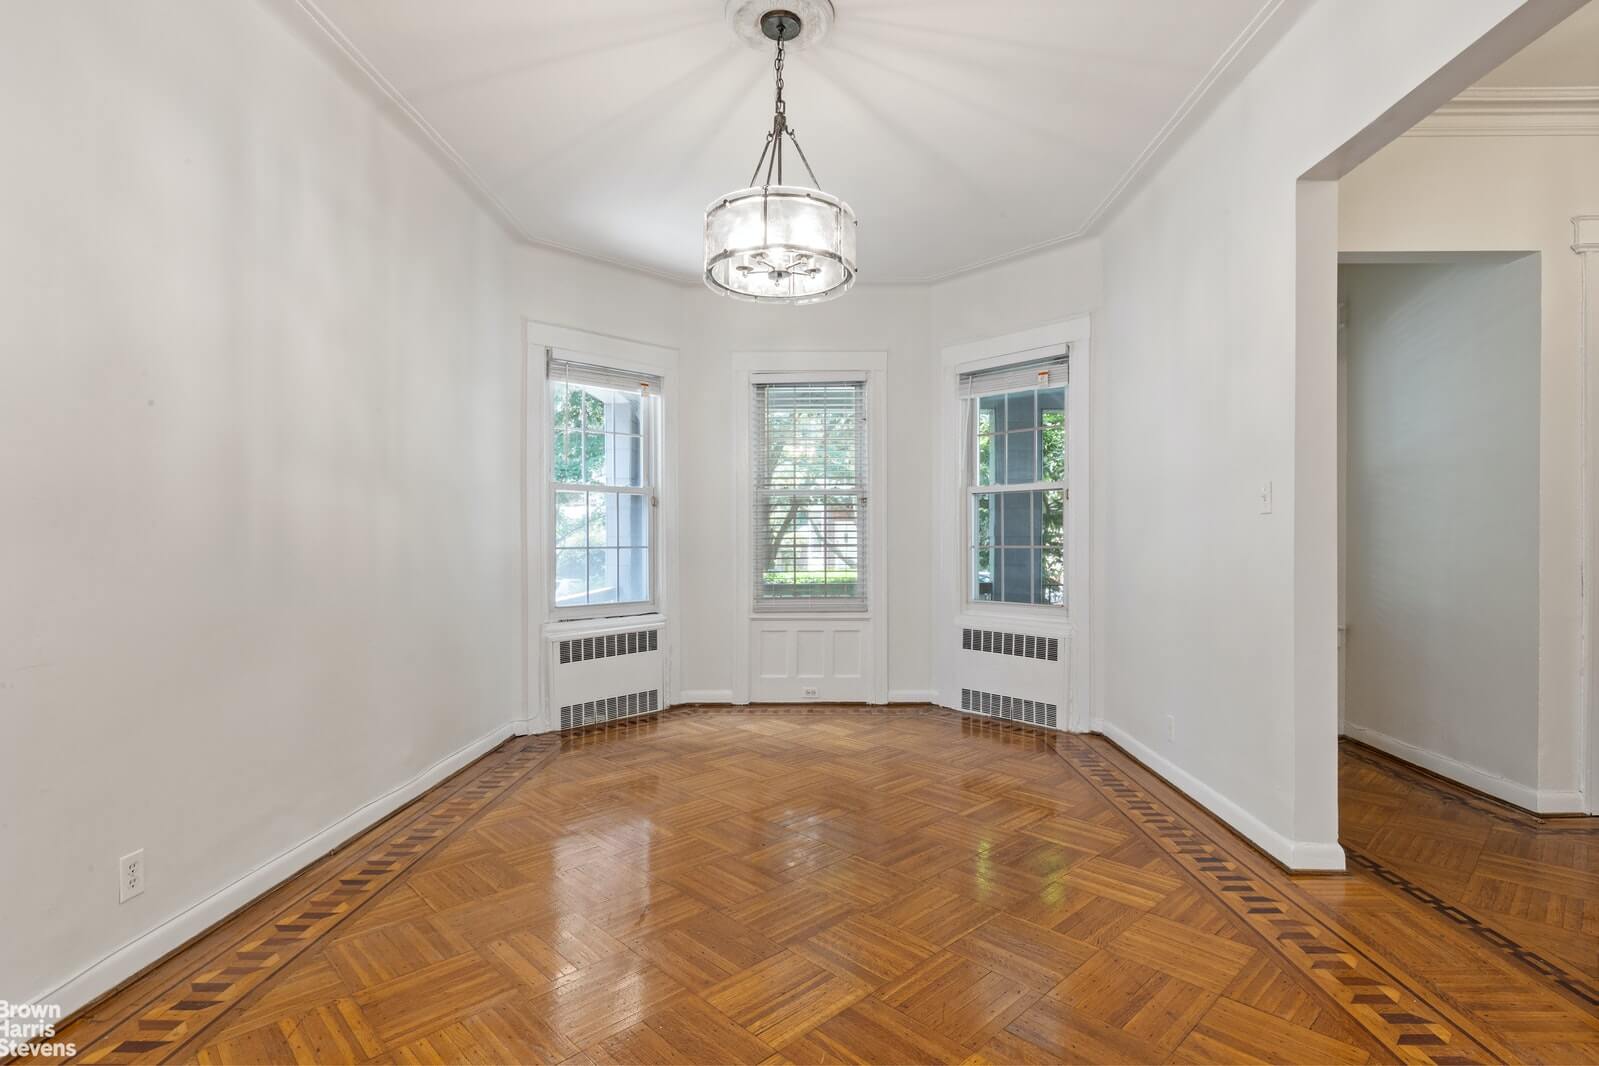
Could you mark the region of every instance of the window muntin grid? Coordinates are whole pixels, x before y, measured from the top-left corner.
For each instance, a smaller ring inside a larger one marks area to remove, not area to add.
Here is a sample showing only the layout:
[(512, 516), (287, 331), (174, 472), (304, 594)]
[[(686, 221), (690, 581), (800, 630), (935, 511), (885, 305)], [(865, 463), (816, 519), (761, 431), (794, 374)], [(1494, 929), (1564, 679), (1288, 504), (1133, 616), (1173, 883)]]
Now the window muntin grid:
[(969, 601), (1066, 607), (1065, 528), (1068, 497), (1067, 472), (1066, 387), (1060, 384), (975, 395), (969, 400), (968, 555), (968, 595)]
[(654, 481), (651, 436), (655, 398), (643, 387), (630, 388), (557, 379), (551, 381), (554, 606), (558, 611), (588, 608), (599, 605), (648, 605), (654, 600)]

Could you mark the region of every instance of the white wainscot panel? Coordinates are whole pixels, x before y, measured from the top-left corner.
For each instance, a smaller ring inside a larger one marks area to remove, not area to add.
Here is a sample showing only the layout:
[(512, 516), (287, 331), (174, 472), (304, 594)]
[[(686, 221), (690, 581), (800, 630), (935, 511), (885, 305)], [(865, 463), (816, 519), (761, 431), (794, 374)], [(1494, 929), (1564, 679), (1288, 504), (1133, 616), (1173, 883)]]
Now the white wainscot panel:
[(855, 701), (871, 701), (873, 670), (870, 623), (865, 619), (759, 619), (751, 622), (750, 646), (755, 649), (750, 696), (752, 702)]

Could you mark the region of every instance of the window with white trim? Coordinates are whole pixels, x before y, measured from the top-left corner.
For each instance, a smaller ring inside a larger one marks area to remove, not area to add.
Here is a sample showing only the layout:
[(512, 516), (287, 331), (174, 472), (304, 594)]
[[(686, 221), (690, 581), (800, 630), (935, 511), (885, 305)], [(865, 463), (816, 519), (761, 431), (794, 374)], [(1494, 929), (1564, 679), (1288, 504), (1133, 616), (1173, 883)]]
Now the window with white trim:
[(754, 607), (757, 611), (817, 610), (864, 611), (867, 607), (867, 516), (868, 466), (866, 384), (864, 380), (758, 381), (753, 385), (751, 446)]
[(966, 430), (967, 602), (1066, 607), (1067, 601), (1065, 554), (1066, 513), (1069, 497), (1067, 478), (1067, 355), (1063, 353), (962, 375), (959, 380)]
[(660, 378), (584, 363), (547, 353), (551, 434), (552, 606), (557, 615), (587, 616), (639, 613), (654, 609), (656, 564), (657, 436)]

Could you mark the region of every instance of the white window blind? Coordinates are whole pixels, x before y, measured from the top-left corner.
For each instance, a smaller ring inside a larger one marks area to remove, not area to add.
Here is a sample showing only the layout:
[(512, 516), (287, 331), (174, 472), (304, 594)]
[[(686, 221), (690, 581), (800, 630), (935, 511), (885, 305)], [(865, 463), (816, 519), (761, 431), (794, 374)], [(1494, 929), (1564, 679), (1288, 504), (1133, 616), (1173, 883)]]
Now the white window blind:
[(867, 512), (868, 476), (866, 383), (859, 380), (755, 383), (752, 397), (753, 552), (754, 609), (773, 611), (806, 610), (843, 611), (867, 609)]
[(586, 385), (635, 392), (653, 391), (658, 394), (662, 380), (658, 376), (582, 362), (560, 353), (552, 351), (547, 356), (547, 374), (551, 383), (563, 383), (569, 385)]
[(1048, 355), (1005, 366), (959, 375), (959, 396), (967, 400), (975, 396), (1027, 389), (1067, 385), (1069, 374), (1067, 353), (1063, 349)]

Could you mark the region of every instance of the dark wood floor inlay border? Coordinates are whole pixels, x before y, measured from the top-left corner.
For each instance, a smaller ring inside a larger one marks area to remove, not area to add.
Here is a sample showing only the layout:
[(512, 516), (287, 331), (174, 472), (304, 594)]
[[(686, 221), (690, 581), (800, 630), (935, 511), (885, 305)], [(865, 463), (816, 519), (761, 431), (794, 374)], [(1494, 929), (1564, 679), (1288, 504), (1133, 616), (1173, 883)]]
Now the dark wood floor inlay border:
[(1474, 916), (1372, 859), (1346, 846), (1345, 853), (1350, 862), (1366, 871), (1507, 955), (1587, 1004), (1591, 1008), (1599, 1012), (1599, 989), (1536, 952), (1520, 944), (1502, 932), (1484, 923)]
[(1387, 773), (1401, 775), (1409, 782), (1425, 790), (1447, 805), (1465, 809), (1522, 830), (1530, 829), (1540, 834), (1578, 835), (1599, 837), (1599, 816), (1541, 816), (1448, 781), (1398, 758), (1349, 738), (1341, 738), (1339, 748), (1344, 756)]
[[(715, 1025), (723, 1044), (689, 1061), (821, 1060), (828, 1048), (878, 1047), (873, 1061), (1361, 1061), (1594, 1061), (1599, 997), (1579, 958), (1506, 918), (1530, 951), (1402, 862), (1404, 851), (1346, 849), (1354, 875), (1299, 880), (1273, 866), (1191, 801), (1105, 739), (983, 718), (929, 705), (682, 706), (649, 716), (510, 741), (330, 855), (119, 994), (77, 1029), (82, 1061), (562, 1061), (582, 1052), (596, 1061), (675, 1061), (696, 1044), (684, 1026)], [(1560, 882), (1582, 917), (1585, 840), (1562, 834), (1558, 845), (1532, 820), (1431, 783), (1411, 800), (1450, 818), (1511, 827), (1575, 871)], [(828, 993), (804, 1026), (771, 1017), (795, 981)], [(1376, 797), (1372, 825), (1394, 806), (1368, 765), (1403, 783), (1414, 776), (1345, 745)], [(449, 986), (461, 1005), (412, 1021), (397, 1008)], [(1160, 1006), (1131, 1015), (1133, 992), (1106, 985), (1122, 978), (1162, 987)], [(1421, 965), (1383, 940), (1402, 928), (1434, 938)], [(584, 838), (561, 867), (547, 848), (575, 832)], [(607, 821), (631, 811), (652, 834), (640, 834)], [(642, 869), (632, 853), (646, 845), (660, 869)], [(608, 790), (579, 804), (596, 773)], [(986, 847), (971, 868), (950, 854)], [(726, 943), (708, 963), (701, 937)], [(949, 981), (952, 1007), (932, 994)], [(577, 1003), (577, 987), (604, 993)]]
[(1300, 906), (1277, 891), (1227, 851), (1165, 806), (1079, 737), (1067, 736), (1057, 739), (1056, 750), (1177, 861), (1299, 969), (1304, 972), (1400, 1059), (1412, 1063), (1459, 1064), (1495, 1061), (1493, 1056), (1442, 1018), (1439, 1013)]
[(339, 872), (274, 916), (271, 920), (244, 933), (234, 946), (208, 959), (81, 1050), (74, 1062), (119, 1064), (165, 1062), (225, 1013), (401, 876), (405, 871), (558, 752), (556, 737), (546, 735), (515, 741), (507, 753), (343, 867)]

